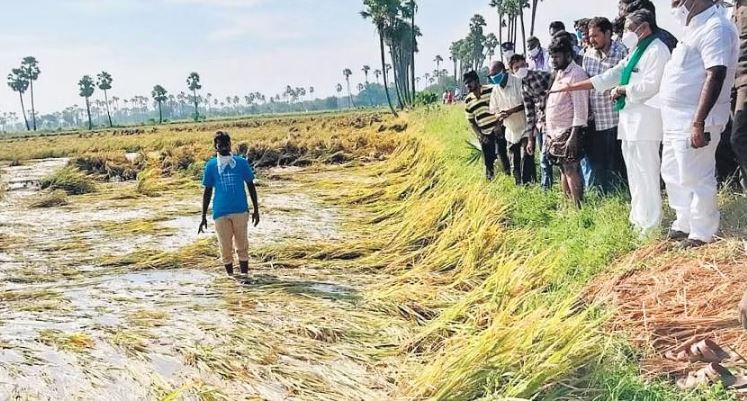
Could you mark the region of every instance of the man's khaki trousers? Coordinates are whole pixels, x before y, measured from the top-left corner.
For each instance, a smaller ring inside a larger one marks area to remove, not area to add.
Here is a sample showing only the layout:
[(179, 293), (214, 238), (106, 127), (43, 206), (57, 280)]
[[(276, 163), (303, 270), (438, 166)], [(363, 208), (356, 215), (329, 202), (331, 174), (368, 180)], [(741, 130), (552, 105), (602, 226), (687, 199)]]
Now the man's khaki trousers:
[(231, 214), (218, 218), (215, 222), (215, 227), (219, 242), (222, 260), (224, 265), (233, 264), (233, 254), (235, 249), (240, 262), (245, 262), (249, 260), (248, 253), (248, 239), (247, 234), (248, 228), (249, 212), (243, 213)]

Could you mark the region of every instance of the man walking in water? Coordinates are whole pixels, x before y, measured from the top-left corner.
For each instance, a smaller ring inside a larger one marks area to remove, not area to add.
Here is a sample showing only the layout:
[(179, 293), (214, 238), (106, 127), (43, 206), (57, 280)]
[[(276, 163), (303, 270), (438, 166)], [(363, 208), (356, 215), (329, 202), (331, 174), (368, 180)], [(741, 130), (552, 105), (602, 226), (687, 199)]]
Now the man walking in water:
[(246, 193), (244, 186), (248, 189), (253, 208), (252, 222), (255, 227), (259, 224), (260, 219), (256, 189), (254, 183), (254, 173), (247, 160), (231, 154), (231, 139), (228, 133), (219, 130), (214, 137), (214, 146), (217, 152), (217, 156), (209, 160), (205, 166), (203, 180), (204, 191), (202, 209), (202, 220), (198, 230), (198, 234), (207, 229), (207, 212), (215, 189), (215, 197), (213, 201), (213, 217), (219, 242), (221, 255), (227, 274), (233, 275), (234, 246), (238, 256), (241, 274), (248, 274), (248, 232), (249, 211)]

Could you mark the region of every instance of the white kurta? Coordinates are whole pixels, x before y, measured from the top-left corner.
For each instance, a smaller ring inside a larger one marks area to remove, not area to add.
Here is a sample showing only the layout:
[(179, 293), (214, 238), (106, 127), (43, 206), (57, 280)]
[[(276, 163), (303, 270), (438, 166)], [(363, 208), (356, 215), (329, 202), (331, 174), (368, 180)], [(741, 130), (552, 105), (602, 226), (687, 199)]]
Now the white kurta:
[[(489, 108), (490, 113), (496, 114), (502, 111), (513, 109), (519, 106), (523, 106), (522, 79), (510, 74), (505, 88), (498, 85), (494, 86), (491, 96)], [(514, 113), (502, 122), (506, 129), (506, 140), (510, 143), (515, 144), (520, 142), (525, 135), (526, 127), (526, 115), (523, 109), (518, 112)]]
[[(671, 228), (689, 234), (690, 239), (711, 242), (718, 230), (720, 217), (718, 207), (715, 156), (721, 133), (730, 118), (730, 93), (734, 82), (739, 50), (739, 40), (735, 25), (725, 17), (719, 7), (713, 6), (692, 18), (665, 69), (660, 92), (664, 130), (662, 177), (666, 185), (670, 206), (675, 210), (677, 217)], [(725, 66), (728, 72), (719, 97), (705, 120), (705, 131), (711, 134), (711, 142), (703, 148), (694, 149), (690, 144), (693, 122), (706, 79), (706, 70), (717, 66)]]
[[(661, 162), (659, 150), (663, 135), (661, 111), (653, 105), (659, 92), (659, 87), (665, 66), (670, 57), (670, 51), (661, 40), (655, 39), (647, 48), (633, 71), (629, 84), (625, 86), (626, 92), (626, 105), (619, 114), (618, 138), (622, 140), (622, 150), (626, 165), (631, 196), (631, 210), (629, 218), (632, 224), (645, 233), (655, 229), (659, 226), (662, 216), (662, 203), (660, 185), (660, 176)], [(619, 86), (624, 68), (632, 57), (632, 53), (615, 67), (600, 75), (590, 78), (595, 89), (601, 91)]]

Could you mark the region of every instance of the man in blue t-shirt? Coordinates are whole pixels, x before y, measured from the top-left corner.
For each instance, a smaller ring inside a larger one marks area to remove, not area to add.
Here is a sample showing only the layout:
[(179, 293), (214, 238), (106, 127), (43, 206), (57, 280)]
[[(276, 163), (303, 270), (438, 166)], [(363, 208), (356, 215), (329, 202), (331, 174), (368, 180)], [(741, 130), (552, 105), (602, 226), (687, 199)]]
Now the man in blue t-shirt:
[(221, 255), (226, 271), (229, 275), (233, 275), (233, 262), (234, 244), (239, 261), (241, 274), (248, 274), (248, 227), (249, 211), (244, 184), (248, 188), (253, 208), (252, 220), (254, 227), (259, 224), (260, 218), (253, 171), (246, 159), (231, 154), (231, 140), (229, 134), (219, 130), (214, 137), (214, 146), (217, 152), (217, 157), (210, 159), (205, 166), (203, 180), (204, 192), (203, 196), (202, 219), (198, 230), (198, 234), (207, 229), (207, 213), (214, 191), (215, 195), (213, 202), (213, 217), (219, 242)]

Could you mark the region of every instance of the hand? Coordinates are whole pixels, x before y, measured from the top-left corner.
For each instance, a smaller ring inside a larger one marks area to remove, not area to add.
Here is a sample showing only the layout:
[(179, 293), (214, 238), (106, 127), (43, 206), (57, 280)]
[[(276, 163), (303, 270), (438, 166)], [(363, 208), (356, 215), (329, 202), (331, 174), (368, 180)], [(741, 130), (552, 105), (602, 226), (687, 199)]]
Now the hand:
[(510, 116), (511, 115), (507, 112), (509, 111), (500, 111), (497, 115), (497, 117), (501, 122)]
[(746, 290), (739, 304), (738, 305), (738, 319), (743, 328), (747, 329), (747, 292)]
[(620, 87), (617, 87), (612, 89), (610, 94), (611, 100), (616, 101), (618, 98), (626, 96), (625, 89)]
[(531, 156), (534, 155), (535, 147), (535, 139), (534, 137), (530, 137), (528, 140), (526, 147), (526, 153)]
[(252, 222), (255, 227), (260, 223), (260, 215), (258, 211), (256, 210), (255, 210), (252, 216)]
[(579, 142), (577, 136), (573, 134), (571, 134), (571, 135), (567, 141), (566, 144), (567, 153), (566, 153), (568, 158), (575, 158), (578, 154)]
[(703, 127), (693, 127), (691, 137), (691, 144), (694, 149), (702, 148), (706, 146), (708, 143), (706, 140)]
[(202, 220), (198, 229), (198, 235), (204, 233), (207, 229), (208, 225), (206, 217), (203, 216)]

